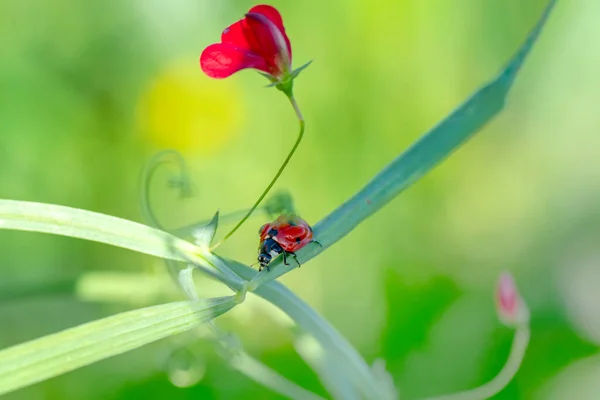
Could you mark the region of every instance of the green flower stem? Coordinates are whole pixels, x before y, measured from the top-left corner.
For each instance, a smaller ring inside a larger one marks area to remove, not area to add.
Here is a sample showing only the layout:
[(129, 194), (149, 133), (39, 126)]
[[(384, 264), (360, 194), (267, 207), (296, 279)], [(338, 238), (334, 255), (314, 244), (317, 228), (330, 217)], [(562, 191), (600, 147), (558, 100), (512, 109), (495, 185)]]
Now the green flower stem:
[(508, 359), (501, 371), (489, 382), (479, 387), (458, 393), (428, 398), (425, 400), (478, 400), (490, 398), (497, 394), (505, 388), (515, 376), (519, 369), (527, 349), (530, 337), (530, 330), (527, 324), (517, 327)]
[(298, 136), (291, 150), (281, 166), (275, 176), (254, 204), (246, 214), (231, 231), (224, 236), (222, 240), (213, 246), (212, 250), (216, 249), (220, 245), (230, 237), (250, 216), (263, 200), (274, 185), (288, 164), (302, 140), (305, 129), (305, 121), (297, 103), (293, 95), (286, 93), (296, 113), (300, 127)]
[[(302, 265), (344, 237), (361, 223), (388, 203), (404, 190), (414, 183), (463, 144), (491, 120), (504, 108), (507, 96), (519, 71), (540, 34), (556, 2), (552, 0), (547, 5), (541, 17), (520, 48), (497, 77), (479, 90), (436, 126), (395, 159), (355, 195), (314, 226), (314, 237), (322, 246), (311, 244), (296, 252), (298, 260)], [(297, 267), (296, 263), (292, 261), (284, 265), (281, 256), (270, 264), (270, 270), (265, 269), (254, 277), (248, 288), (250, 292), (265, 283), (279, 277)]]

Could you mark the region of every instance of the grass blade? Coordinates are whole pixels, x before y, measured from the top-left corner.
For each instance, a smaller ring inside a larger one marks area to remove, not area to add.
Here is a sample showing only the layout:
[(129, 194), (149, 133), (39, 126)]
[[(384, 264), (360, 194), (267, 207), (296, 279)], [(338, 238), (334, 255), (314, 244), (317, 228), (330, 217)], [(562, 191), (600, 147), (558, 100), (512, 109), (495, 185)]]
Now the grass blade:
[(40, 232), (72, 237), (94, 241), (121, 247), (159, 257), (187, 261), (173, 249), (173, 245), (184, 251), (194, 253), (199, 249), (191, 243), (176, 238), (163, 231), (138, 223), (115, 217), (89, 211), (51, 204), (0, 199), (0, 229), (13, 229), (18, 230)]
[[(194, 258), (201, 257), (205, 258), (210, 255), (209, 251), (158, 229), (131, 221), (107, 215), (79, 209), (56, 205), (32, 202), (0, 199), (0, 229), (9, 229), (47, 233), (89, 240), (107, 244), (167, 259), (186, 262), (193, 261), (202, 263)], [(227, 269), (220, 269), (218, 264), (216, 268), (220, 279), (232, 286), (244, 284), (240, 278)]]
[(317, 238), (324, 245), (337, 241), (361, 222), (385, 205), (401, 192), (419, 179), (463, 144), (495, 117), (504, 107), (507, 96), (519, 71), (539, 36), (556, 2), (552, 0), (548, 4), (541, 17), (523, 44), (497, 77), (479, 90), (447, 117), (393, 161), (359, 192), (318, 224), (315, 228)]
[(75, 327), (0, 351), (0, 395), (62, 374), (121, 353), (129, 351), (166, 337), (189, 330), (199, 323), (207, 322), (235, 306), (235, 298), (227, 297), (170, 303), (126, 312)]

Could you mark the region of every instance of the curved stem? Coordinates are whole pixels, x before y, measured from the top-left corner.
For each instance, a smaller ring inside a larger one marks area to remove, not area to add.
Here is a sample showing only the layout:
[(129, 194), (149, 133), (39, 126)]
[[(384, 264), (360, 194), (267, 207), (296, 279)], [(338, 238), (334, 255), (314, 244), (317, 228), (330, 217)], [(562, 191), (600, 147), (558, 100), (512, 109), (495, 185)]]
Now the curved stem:
[(297, 103), (293, 95), (289, 95), (288, 97), (295, 111), (299, 121), (300, 128), (298, 136), (291, 150), (276, 174), (269, 184), (254, 204), (246, 214), (231, 231), (224, 236), (222, 240), (214, 245), (211, 250), (215, 249), (231, 236), (246, 221), (259, 205), (274, 185), (288, 164), (302, 140), (305, 129), (305, 122)]
[(189, 178), (185, 161), (181, 155), (176, 150), (166, 150), (158, 153), (148, 163), (142, 174), (141, 185), (142, 189), (141, 202), (141, 206), (144, 219), (151, 225), (163, 231), (170, 232), (159, 221), (150, 204), (150, 184), (157, 169), (164, 164), (174, 163), (179, 167), (180, 175), (177, 180), (171, 183), (178, 185), (182, 197), (189, 196), (190, 191)]
[(492, 380), (481, 386), (473, 389), (457, 393), (428, 398), (424, 400), (478, 400), (490, 398), (502, 391), (511, 381), (518, 371), (524, 357), (530, 338), (530, 330), (528, 325), (522, 325), (517, 328), (513, 341), (508, 359), (506, 363), (502, 369)]

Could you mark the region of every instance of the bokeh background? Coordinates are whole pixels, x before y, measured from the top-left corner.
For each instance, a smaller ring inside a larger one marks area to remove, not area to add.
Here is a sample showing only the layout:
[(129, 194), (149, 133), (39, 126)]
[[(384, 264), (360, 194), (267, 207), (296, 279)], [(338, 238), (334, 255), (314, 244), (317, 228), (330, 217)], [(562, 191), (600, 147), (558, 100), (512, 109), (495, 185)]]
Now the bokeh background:
[[(497, 399), (596, 399), (600, 397), (600, 214), (600, 102), (599, 1), (571, 0), (560, 2), (517, 81), (506, 111), (457, 153), (322, 255), (280, 279), (322, 314), (370, 361), (382, 357), (406, 399), (469, 389), (490, 380), (504, 364), (513, 334), (496, 320), (493, 298), (494, 281), (502, 270), (512, 271), (532, 312), (532, 342), (519, 374)], [(204, 77), (197, 63), (200, 52), (255, 3), (238, 0), (185, 0), (75, 1), (3, 0), (0, 4), (0, 197), (65, 205), (141, 221), (139, 175), (152, 155), (165, 148), (176, 148), (188, 159), (196, 196), (182, 201), (159, 175), (153, 189), (153, 201), (165, 225), (175, 227), (250, 206), (277, 169), (297, 134), (297, 123), (288, 102), (259, 75), (248, 70), (221, 82)], [(306, 138), (276, 188), (289, 190), (302, 217), (315, 224), (365, 184), (371, 177), (483, 83), (492, 78), (520, 44), (541, 13), (545, 0), (307, 0), (299, 2), (277, 1), (292, 42), (295, 66), (315, 60), (296, 82), (296, 95), (307, 121)], [(91, 242), (34, 233), (0, 231), (0, 349), (124, 310), (181, 298), (159, 259)], [(280, 397), (229, 368), (216, 353), (209, 338), (193, 334), (169, 339), (4, 396), (8, 399), (123, 399), (138, 398), (275, 399)], [(253, 297), (220, 320), (222, 328), (238, 333), (249, 353), (307, 388), (325, 393), (315, 374), (293, 353), (291, 323), (264, 301)], [(220, 249), (220, 254), (251, 264), (256, 259), (257, 229), (267, 218), (259, 213)], [(218, 285), (200, 279), (201, 295), (219, 292)]]

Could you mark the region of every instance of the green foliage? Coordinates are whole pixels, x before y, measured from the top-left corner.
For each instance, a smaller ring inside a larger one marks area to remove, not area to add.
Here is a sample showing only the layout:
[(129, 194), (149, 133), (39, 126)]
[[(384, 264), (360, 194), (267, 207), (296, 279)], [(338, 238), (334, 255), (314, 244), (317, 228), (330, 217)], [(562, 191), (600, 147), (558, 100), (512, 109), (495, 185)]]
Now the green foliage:
[(163, 338), (192, 329), (200, 323), (205, 323), (231, 309), (236, 304), (233, 297), (224, 297), (166, 304), (127, 312), (89, 323), (0, 351), (0, 395), (73, 370), (106, 358), (129, 351)]

